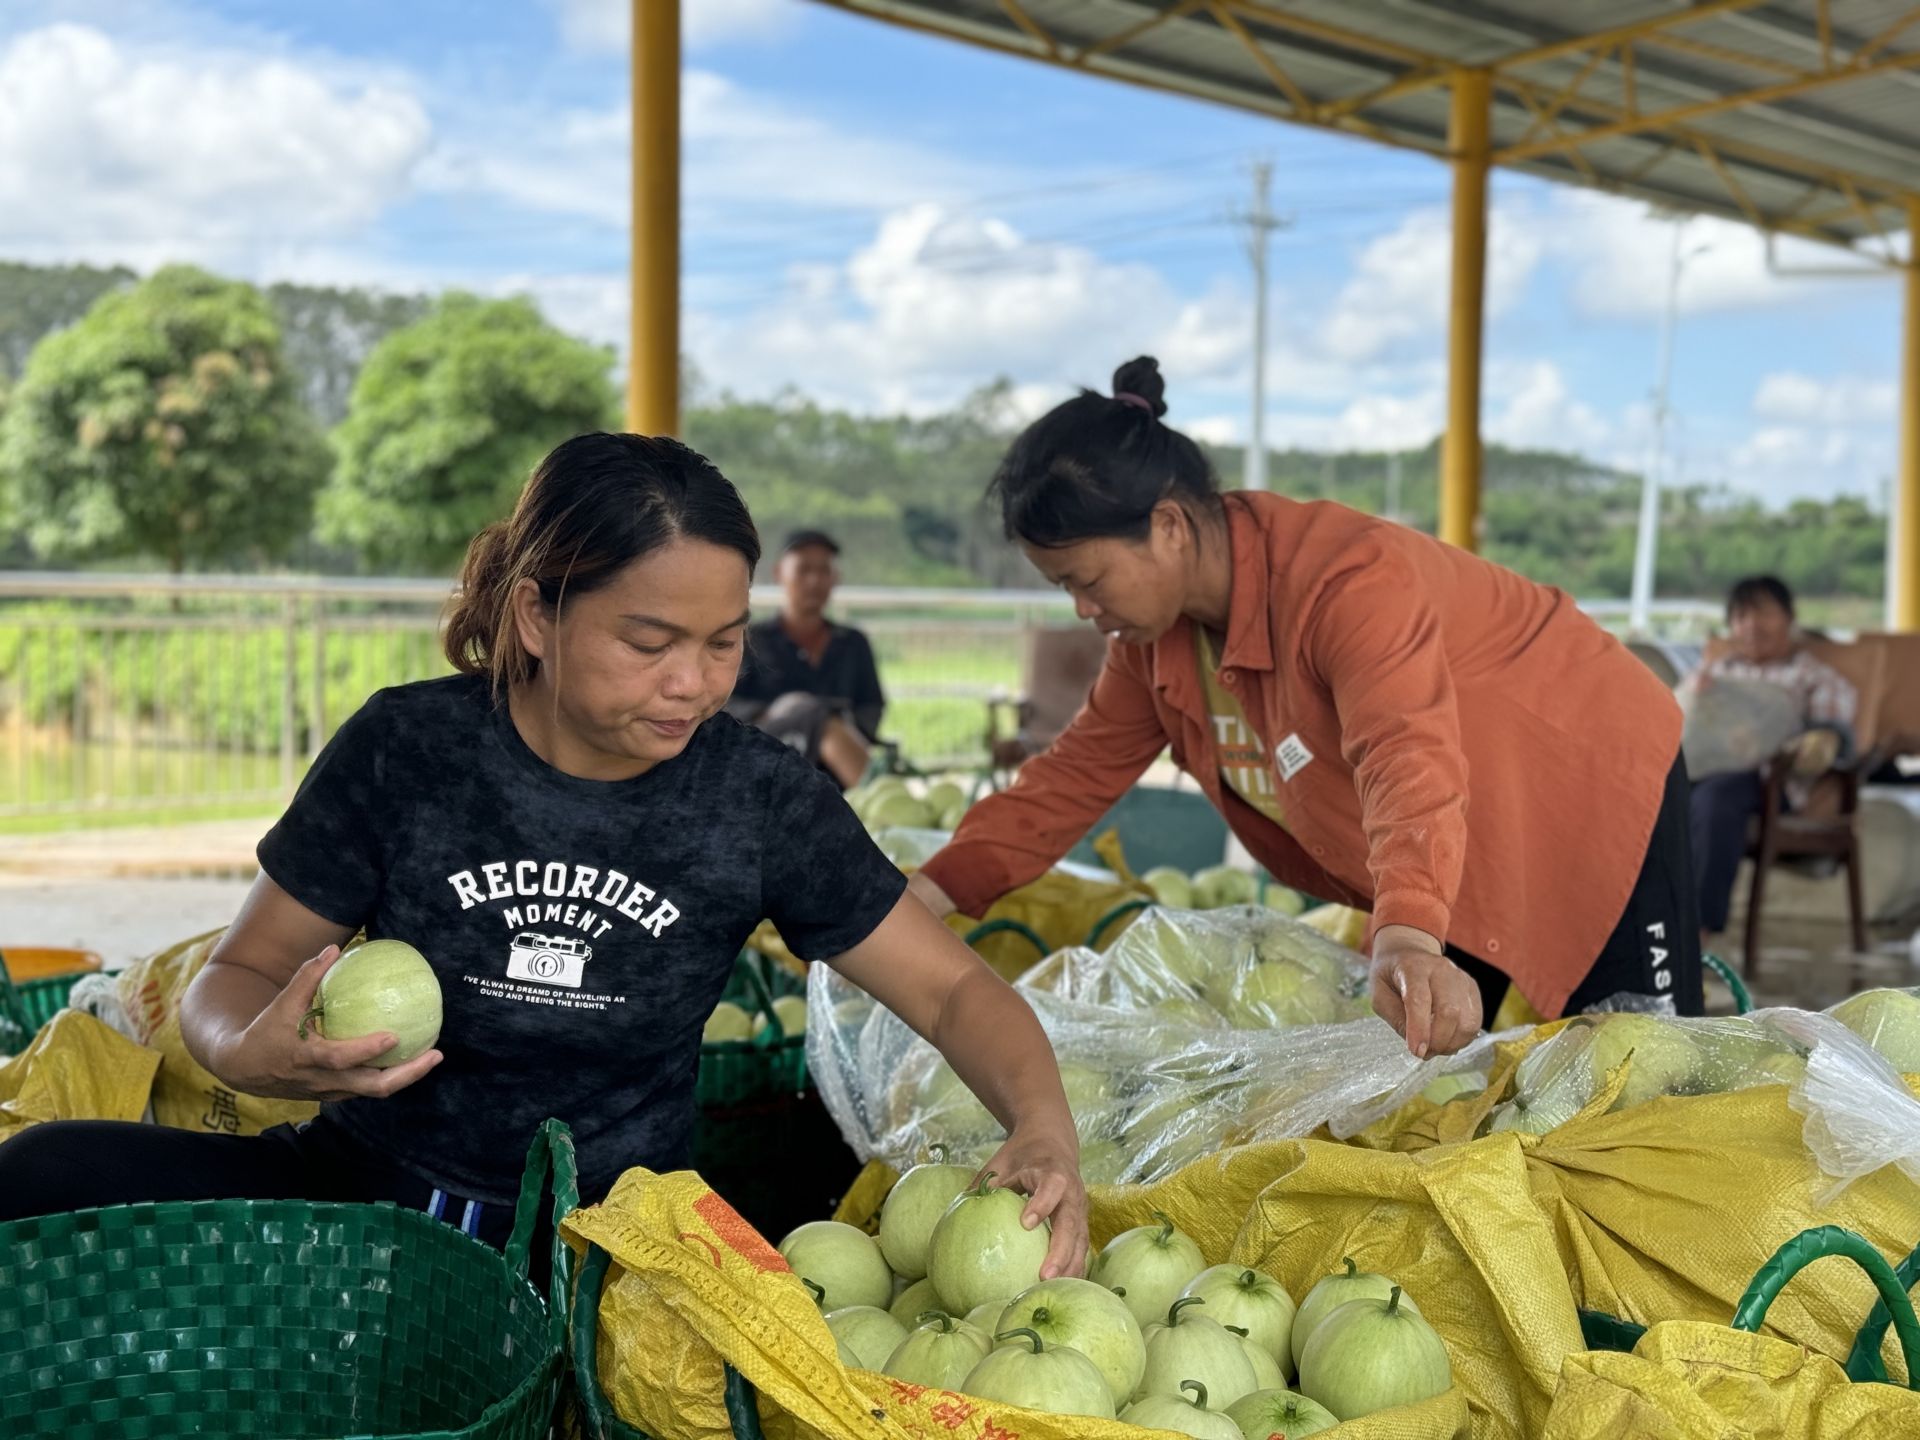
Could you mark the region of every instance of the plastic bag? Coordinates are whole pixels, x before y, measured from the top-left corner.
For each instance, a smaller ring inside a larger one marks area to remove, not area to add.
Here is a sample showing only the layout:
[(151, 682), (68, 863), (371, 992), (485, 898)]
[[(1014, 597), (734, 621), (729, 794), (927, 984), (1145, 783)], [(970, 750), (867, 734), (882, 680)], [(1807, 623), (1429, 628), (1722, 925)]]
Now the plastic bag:
[(1682, 750), (1689, 775), (1697, 779), (1712, 775), (1760, 769), (1791, 739), (1805, 728), (1804, 718), (1793, 696), (1785, 688), (1760, 681), (1709, 678), (1697, 675), (1682, 684), (1679, 694), (1683, 712)]
[(235, 1092), (206, 1070), (190, 1055), (180, 1032), (179, 1005), (191, 983), (224, 933), (224, 928), (179, 943), (136, 962), (120, 973), (118, 995), (138, 1040), (160, 1053), (160, 1069), (153, 1087), (153, 1118), (162, 1125), (212, 1133), (251, 1135), (278, 1124), (309, 1119), (319, 1111), (312, 1102), (259, 1098)]
[(120, 999), (118, 975), (110, 974), (89, 974), (76, 981), (68, 994), (66, 1008), (91, 1015), (127, 1038), (138, 1040), (133, 1022)]
[(1529, 1049), (1515, 1076), (1514, 1096), (1492, 1111), (1492, 1128), (1545, 1133), (1583, 1110), (1617, 1067), (1631, 1059), (1630, 1072), (1613, 1105), (1623, 1109), (1661, 1096), (1725, 1093), (1756, 1085), (1795, 1083), (1805, 1072), (1807, 1045), (1774, 1022), (1771, 1011), (1730, 1018), (1678, 1018), (1632, 1010), (1577, 1017), (1557, 1027), (1554, 1033)]
[(0, 1066), (0, 1143), (34, 1124), (60, 1120), (103, 1120), (136, 1121), (142, 1118), (161, 1058), (88, 1015), (67, 1009), (54, 1016), (20, 1055)]
[[(623, 1270), (603, 1292), (598, 1360), (602, 1379), (617, 1413), (659, 1440), (724, 1440), (731, 1434), (718, 1398), (723, 1361), (755, 1386), (767, 1440), (838, 1440), (853, 1435), (885, 1440), (1143, 1440), (1149, 1432), (1115, 1421), (1053, 1415), (913, 1385), (840, 1365), (832, 1337), (806, 1291), (776, 1251), (695, 1176), (632, 1171), (623, 1176), (602, 1204), (572, 1211), (561, 1227), (571, 1239), (599, 1244)], [(1327, 1433), (1341, 1440), (1467, 1440), (1467, 1400), (1458, 1388), (1434, 1399), (1360, 1418)]]
[(1903, 1077), (1880, 1051), (1864, 1041), (1830, 1012), (1820, 1015), (1784, 1011), (1777, 1022), (1810, 1046), (1805, 1072), (1790, 1092), (1789, 1105), (1804, 1117), (1803, 1138), (1823, 1173), (1835, 1181), (1818, 1197), (1821, 1204), (1830, 1204), (1847, 1186), (1892, 1164), (1920, 1185), (1920, 1104), (1910, 1087), (1915, 1083)]
[[(1152, 910), (1103, 955), (1079, 948), (1053, 956), (1018, 982), (1053, 1044), (1082, 1141), (1082, 1170), (1090, 1184), (1158, 1179), (1227, 1146), (1301, 1135), (1349, 1117), (1418, 1074), (1430, 1080), (1442, 1067), (1416, 1063), (1389, 1025), (1364, 1014), (1360, 958), (1274, 911), (1243, 908), (1201, 913)], [(1003, 1130), (931, 1046), (825, 966), (810, 978), (809, 1071), (850, 1146), (863, 1158), (905, 1165), (936, 1141), (960, 1162), (984, 1161), (1003, 1139)]]

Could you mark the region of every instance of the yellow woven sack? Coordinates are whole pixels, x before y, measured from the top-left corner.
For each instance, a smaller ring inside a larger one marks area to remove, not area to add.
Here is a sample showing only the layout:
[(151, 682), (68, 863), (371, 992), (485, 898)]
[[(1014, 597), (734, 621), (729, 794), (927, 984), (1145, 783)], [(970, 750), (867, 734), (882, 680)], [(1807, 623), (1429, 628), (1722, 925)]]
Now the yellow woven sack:
[[(1611, 1114), (1604, 1113), (1612, 1085), (1584, 1111), (1544, 1136), (1520, 1136), (1534, 1199), (1549, 1218), (1575, 1298), (1581, 1306), (1647, 1325), (1666, 1320), (1719, 1321), (1730, 1314), (1753, 1276), (1781, 1245), (1814, 1224), (1836, 1224), (1857, 1232), (1882, 1253), (1903, 1257), (1920, 1239), (1920, 1187), (1892, 1165), (1853, 1183), (1823, 1206), (1815, 1200), (1830, 1187), (1802, 1140), (1802, 1118), (1788, 1107), (1786, 1086), (1763, 1086), (1725, 1094), (1661, 1098)], [(1837, 1360), (1844, 1360), (1876, 1296), (1871, 1281), (1856, 1267), (1832, 1266), (1814, 1270), (1780, 1296), (1767, 1315), (1768, 1332)], [(1888, 1348), (1889, 1373), (1904, 1378), (1903, 1362)]]
[(117, 986), (120, 1003), (143, 1043), (160, 1054), (160, 1065), (152, 1096), (154, 1120), (162, 1125), (211, 1133), (252, 1135), (278, 1124), (306, 1120), (319, 1111), (314, 1103), (254, 1097), (234, 1092), (201, 1066), (189, 1053), (180, 1032), (179, 1005), (192, 981), (225, 931), (221, 929), (189, 939), (138, 961), (122, 972)]
[(1920, 1394), (1887, 1384), (1854, 1384), (1835, 1361), (1784, 1341), (1698, 1321), (1667, 1321), (1654, 1325), (1630, 1355), (1599, 1352), (1569, 1357), (1542, 1435), (1543, 1440), (1852, 1440), (1909, 1440), (1920, 1434)]
[(1285, 1153), (1275, 1179), (1261, 1192), (1227, 1259), (1272, 1273), (1297, 1297), (1347, 1256), (1361, 1269), (1391, 1275), (1411, 1295), (1449, 1348), (1455, 1384), (1470, 1406), (1475, 1439), (1533, 1437), (1544, 1422), (1564, 1357), (1583, 1348), (1576, 1311), (1547, 1218), (1531, 1197), (1526, 1160), (1512, 1136), (1500, 1135), (1466, 1145), (1442, 1145), (1408, 1155), (1310, 1139), (1267, 1148)]
[[(693, 1174), (657, 1176), (637, 1169), (624, 1176), (603, 1204), (575, 1211), (562, 1225), (569, 1238), (601, 1245), (622, 1270), (603, 1292), (598, 1362), (610, 1401), (623, 1418), (660, 1440), (719, 1440), (730, 1433), (721, 1404), (723, 1361), (756, 1387), (768, 1440), (1135, 1440), (1149, 1433), (1118, 1422), (1056, 1416), (909, 1385), (839, 1365), (834, 1342), (809, 1296), (772, 1247)], [(1433, 1400), (1353, 1421), (1325, 1433), (1334, 1440), (1467, 1440), (1466, 1404), (1457, 1390)]]
[(141, 1120), (161, 1058), (87, 1013), (63, 1009), (41, 1028), (25, 1051), (0, 1066), (0, 1142), (36, 1124), (59, 1120)]

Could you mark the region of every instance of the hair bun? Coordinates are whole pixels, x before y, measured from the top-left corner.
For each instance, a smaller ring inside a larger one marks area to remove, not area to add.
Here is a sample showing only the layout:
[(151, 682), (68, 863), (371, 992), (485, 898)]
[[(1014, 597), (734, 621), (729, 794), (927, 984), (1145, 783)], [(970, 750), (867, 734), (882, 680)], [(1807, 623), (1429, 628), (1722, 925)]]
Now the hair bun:
[(1137, 396), (1146, 401), (1156, 417), (1164, 416), (1168, 409), (1165, 399), (1165, 383), (1156, 358), (1149, 356), (1141, 356), (1124, 363), (1113, 374), (1113, 391), (1116, 396), (1127, 394)]

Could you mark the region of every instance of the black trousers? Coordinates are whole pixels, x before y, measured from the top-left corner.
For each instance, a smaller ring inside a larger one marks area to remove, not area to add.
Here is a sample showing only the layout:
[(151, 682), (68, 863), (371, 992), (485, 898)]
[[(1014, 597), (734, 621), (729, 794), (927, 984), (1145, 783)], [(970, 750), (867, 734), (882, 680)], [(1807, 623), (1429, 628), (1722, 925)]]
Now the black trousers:
[[(1690, 820), (1690, 786), (1683, 759), (1677, 756), (1666, 780), (1662, 800), (1638, 878), (1620, 918), (1589, 971), (1565, 1004), (1564, 1014), (1576, 1014), (1621, 993), (1672, 1001), (1675, 1012), (1685, 1017), (1704, 1014), (1699, 912)], [(1510, 984), (1505, 972), (1449, 944), (1445, 952), (1474, 979), (1482, 994), (1484, 1023), (1490, 1027)]]
[(1691, 836), (1701, 928), (1717, 934), (1728, 927), (1732, 890), (1745, 852), (1751, 821), (1759, 814), (1765, 798), (1765, 786), (1757, 772), (1732, 772), (1707, 777), (1694, 784), (1691, 802)]

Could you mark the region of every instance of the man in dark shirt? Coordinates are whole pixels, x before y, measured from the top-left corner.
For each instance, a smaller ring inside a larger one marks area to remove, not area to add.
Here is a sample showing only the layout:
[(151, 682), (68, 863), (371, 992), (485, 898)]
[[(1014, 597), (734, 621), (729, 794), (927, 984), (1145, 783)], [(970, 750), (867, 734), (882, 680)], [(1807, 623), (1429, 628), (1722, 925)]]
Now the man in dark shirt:
[(829, 621), (826, 611), (839, 578), (837, 542), (821, 531), (804, 529), (787, 537), (775, 572), (785, 594), (780, 614), (749, 626), (745, 662), (728, 710), (799, 750), (847, 788), (859, 782), (867, 770), (872, 742), (877, 740), (885, 703), (871, 646), (862, 631)]

